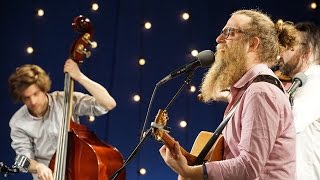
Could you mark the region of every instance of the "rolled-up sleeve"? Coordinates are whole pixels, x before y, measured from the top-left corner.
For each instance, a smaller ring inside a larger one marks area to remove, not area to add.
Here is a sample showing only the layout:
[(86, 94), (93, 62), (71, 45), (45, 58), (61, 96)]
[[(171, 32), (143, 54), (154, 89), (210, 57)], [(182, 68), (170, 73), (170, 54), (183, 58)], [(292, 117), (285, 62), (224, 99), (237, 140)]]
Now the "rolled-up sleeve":
[(109, 111), (108, 110), (104, 108), (97, 103), (95, 98), (89, 95), (78, 92), (74, 92), (74, 113), (79, 116), (87, 115), (98, 116), (105, 114)]

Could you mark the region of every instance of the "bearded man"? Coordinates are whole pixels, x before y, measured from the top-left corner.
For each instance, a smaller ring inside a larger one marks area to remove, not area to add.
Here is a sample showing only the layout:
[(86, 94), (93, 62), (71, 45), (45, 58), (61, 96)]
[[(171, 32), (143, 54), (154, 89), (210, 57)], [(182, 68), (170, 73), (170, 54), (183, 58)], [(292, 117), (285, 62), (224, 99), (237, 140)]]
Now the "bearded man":
[(301, 22), (296, 25), (296, 29), (298, 30), (298, 34), (297, 38), (299, 42), (296, 46), (284, 52), (282, 56), (282, 60), (280, 66), (280, 70), (283, 74), (292, 78), (298, 73), (305, 73), (307, 80), (303, 86), (298, 88), (292, 96), (292, 107), (296, 131), (297, 180), (307, 179), (310, 180), (316, 180), (320, 179), (320, 135), (320, 113), (319, 109), (320, 103), (320, 45), (320, 29), (316, 24), (309, 22)]
[[(277, 57), (282, 51), (295, 45), (295, 29), (292, 23), (278, 23), (274, 24), (268, 16), (257, 10), (240, 10), (234, 12), (216, 40), (217, 46), (215, 62), (206, 74), (201, 87), (202, 98), (206, 102), (214, 101), (220, 98), (222, 90), (230, 89), (230, 100), (225, 112), (227, 115), (232, 107), (236, 107), (233, 115), (222, 132), (224, 139), (224, 149), (223, 160), (207, 162), (200, 165), (189, 166), (186, 159), (181, 153), (178, 141), (172, 150), (163, 145), (159, 151), (166, 164), (179, 175), (179, 179), (212, 179), (216, 180), (229, 179), (241, 180), (272, 179), (290, 180), (295, 179), (295, 132), (293, 118), (289, 101), (282, 85), (269, 67), (274, 64)], [(269, 77), (280, 84), (263, 81), (256, 81), (257, 77)]]

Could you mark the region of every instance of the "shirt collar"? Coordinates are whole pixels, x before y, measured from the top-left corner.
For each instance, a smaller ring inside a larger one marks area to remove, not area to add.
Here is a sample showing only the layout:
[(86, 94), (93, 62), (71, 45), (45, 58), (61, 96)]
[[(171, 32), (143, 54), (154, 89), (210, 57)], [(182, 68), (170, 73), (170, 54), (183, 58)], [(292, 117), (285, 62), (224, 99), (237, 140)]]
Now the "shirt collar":
[(53, 103), (50, 95), (47, 93), (46, 95), (48, 99), (48, 108), (46, 112), (43, 117), (36, 117), (31, 114), (30, 113), (26, 105), (24, 105), (25, 107), (26, 112), (27, 116), (29, 116), (31, 119), (36, 120), (42, 120), (47, 118), (49, 114), (50, 108), (52, 107), (52, 103)]
[(272, 75), (272, 70), (265, 64), (257, 64), (246, 72), (230, 89), (231, 95), (231, 100), (226, 109), (226, 111), (227, 113), (232, 106), (233, 106), (237, 99), (239, 99), (242, 95), (246, 89), (254, 79), (255, 78), (260, 74), (268, 74)]
[(260, 74), (267, 69), (269, 69), (267, 65), (265, 64), (257, 64), (246, 72), (233, 86), (235, 88), (240, 89), (242, 88), (250, 82), (254, 80), (254, 78)]

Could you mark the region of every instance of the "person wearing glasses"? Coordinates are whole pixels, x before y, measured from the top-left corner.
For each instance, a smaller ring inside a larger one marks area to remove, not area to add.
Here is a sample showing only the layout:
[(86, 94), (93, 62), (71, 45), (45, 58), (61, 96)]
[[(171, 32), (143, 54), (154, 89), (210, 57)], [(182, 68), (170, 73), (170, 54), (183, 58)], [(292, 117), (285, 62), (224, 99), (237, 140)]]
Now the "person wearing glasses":
[(283, 74), (292, 78), (298, 73), (303, 73), (306, 75), (307, 79), (306, 83), (302, 86), (298, 88), (292, 97), (293, 102), (292, 107), (296, 131), (297, 174), (297, 179), (320, 180), (320, 113), (319, 109), (320, 105), (320, 40), (320, 30), (318, 26), (310, 22), (301, 22), (295, 25), (298, 32), (298, 38), (299, 44), (284, 52), (281, 59), (280, 70)]
[(295, 158), (295, 128), (290, 103), (281, 83), (270, 68), (274, 64), (277, 57), (284, 49), (293, 47), (296, 43), (296, 30), (293, 24), (288, 22), (279, 22), (275, 23), (265, 14), (257, 10), (239, 10), (232, 13), (221, 33), (216, 39), (217, 45), (216, 49), (215, 62), (206, 74), (201, 85), (201, 94), (205, 102), (215, 101), (220, 96), (220, 92), (230, 87), (231, 98), (225, 111), (225, 115), (229, 114), (229, 110), (235, 108), (234, 114), (228, 122), (222, 132), (224, 143), (223, 158), (219, 161), (209, 161), (199, 165), (190, 166), (180, 150), (180, 146), (177, 141), (172, 149), (162, 145), (159, 151), (166, 164), (179, 175), (178, 179), (209, 179), (220, 180), (224, 179), (245, 180), (263, 179), (282, 180), (295, 180), (296, 167)]

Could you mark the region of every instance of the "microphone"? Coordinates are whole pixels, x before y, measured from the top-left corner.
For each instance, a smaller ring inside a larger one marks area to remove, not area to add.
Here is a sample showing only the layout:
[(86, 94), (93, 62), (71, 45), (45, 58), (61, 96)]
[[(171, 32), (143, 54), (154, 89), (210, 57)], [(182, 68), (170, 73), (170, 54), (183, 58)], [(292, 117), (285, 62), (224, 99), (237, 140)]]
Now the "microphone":
[(202, 51), (197, 55), (195, 60), (191, 62), (184, 66), (183, 66), (172, 72), (168, 75), (166, 76), (157, 83), (157, 85), (159, 85), (163, 84), (172, 79), (182, 74), (187, 73), (191, 71), (193, 71), (200, 66), (204, 68), (208, 67), (212, 65), (214, 61), (214, 53), (210, 50), (206, 50)]
[(20, 172), (18, 171), (20, 170), (14, 167), (11, 168), (6, 165), (2, 162), (0, 162), (0, 172), (3, 173), (3, 176), (6, 177), (10, 174), (16, 173)]
[(304, 73), (300, 72), (301, 73), (298, 73), (293, 77), (292, 84), (287, 91), (287, 94), (288, 92), (289, 96), (292, 96), (295, 92), (297, 89), (297, 88), (302, 86), (306, 83), (307, 79), (307, 77)]
[(22, 172), (23, 173), (27, 173), (29, 168), (31, 164), (31, 160), (27, 157), (23, 155), (16, 155), (15, 161), (13, 166), (11, 167), (6, 166), (3, 162), (0, 162), (0, 172), (3, 173), (4, 173), (4, 177), (7, 177), (9, 173), (18, 173)]
[(2, 173), (6, 173), (10, 172), (10, 168), (7, 166), (2, 162), (0, 162), (0, 172)]

